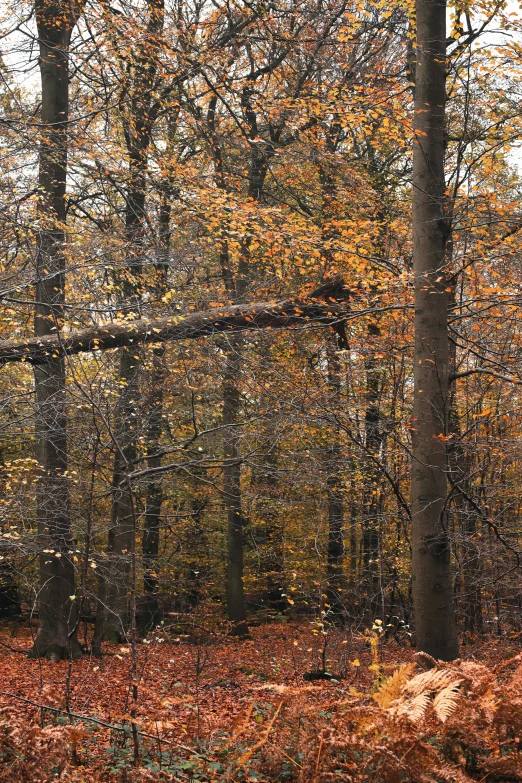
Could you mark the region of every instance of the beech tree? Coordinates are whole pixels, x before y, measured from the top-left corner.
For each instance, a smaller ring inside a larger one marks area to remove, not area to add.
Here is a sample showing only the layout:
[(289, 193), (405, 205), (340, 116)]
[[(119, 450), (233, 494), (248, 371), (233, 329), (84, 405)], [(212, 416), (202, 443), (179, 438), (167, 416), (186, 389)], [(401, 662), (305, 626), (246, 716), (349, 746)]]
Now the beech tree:
[(415, 279), (415, 339), (414, 362), (415, 383), (412, 426), (412, 573), (417, 643), (419, 648), (437, 659), (448, 660), (458, 657), (457, 631), (453, 599), (449, 534), (447, 528), (447, 458), (446, 453), (449, 376), (448, 304), (446, 266), (446, 249), (450, 227), (445, 208), (444, 138), (446, 94), (446, 4), (437, 0), (416, 0), (415, 99), (413, 173), (413, 269)]
[[(74, 565), (71, 558), (72, 540), (70, 524), (66, 421), (65, 358), (49, 354), (41, 365), (35, 367), (36, 429), (36, 457), (42, 470), (37, 486), (37, 516), (42, 550), (40, 556), (39, 627), (31, 654), (57, 659), (81, 654), (76, 636), (77, 621), (75, 595)], [(39, 220), (36, 271), (34, 331), (37, 338), (59, 332), (63, 325), (65, 289), (65, 201), (66, 197), (69, 75), (68, 61), (71, 36), (80, 8), (74, 4), (42, 0), (35, 5), (40, 51), (41, 97), (41, 138), (39, 150)]]

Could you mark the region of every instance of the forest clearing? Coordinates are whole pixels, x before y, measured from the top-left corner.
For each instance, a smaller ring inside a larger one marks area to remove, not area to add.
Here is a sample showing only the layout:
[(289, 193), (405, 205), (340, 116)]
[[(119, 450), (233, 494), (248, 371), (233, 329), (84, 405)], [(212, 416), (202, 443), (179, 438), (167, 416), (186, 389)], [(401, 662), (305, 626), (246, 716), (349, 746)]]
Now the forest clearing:
[(508, 0), (82, 0), (1, 0), (0, 5), (0, 781), (7, 783), (155, 783), (173, 781), (328, 783), (464, 783), (522, 780), (522, 242), (522, 10)]

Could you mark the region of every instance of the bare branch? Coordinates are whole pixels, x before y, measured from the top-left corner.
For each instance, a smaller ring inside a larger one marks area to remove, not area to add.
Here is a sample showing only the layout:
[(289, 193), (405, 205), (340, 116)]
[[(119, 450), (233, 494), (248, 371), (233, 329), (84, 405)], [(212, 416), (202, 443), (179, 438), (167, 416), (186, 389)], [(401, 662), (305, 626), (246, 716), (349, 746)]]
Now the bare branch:
[(483, 374), (491, 376), (498, 379), (518, 385), (522, 385), (522, 381), (484, 368), (473, 368), (462, 372), (451, 374), (448, 379), (450, 384), (457, 380), (476, 374)]

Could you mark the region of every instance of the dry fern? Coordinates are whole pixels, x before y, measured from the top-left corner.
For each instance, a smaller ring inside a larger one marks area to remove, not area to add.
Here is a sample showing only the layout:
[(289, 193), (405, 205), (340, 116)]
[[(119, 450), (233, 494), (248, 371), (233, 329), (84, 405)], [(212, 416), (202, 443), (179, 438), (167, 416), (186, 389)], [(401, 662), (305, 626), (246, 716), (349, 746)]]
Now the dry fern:
[(437, 667), (437, 660), (427, 653), (420, 651), (416, 653), (415, 658), (416, 662), (424, 669), (427, 670)]
[(501, 778), (512, 781), (518, 781), (522, 780), (522, 758), (518, 758), (519, 754), (517, 756), (513, 756), (491, 759), (487, 761), (485, 767), (489, 778)]
[(407, 700), (398, 700), (396, 705), (391, 710), (398, 715), (403, 715), (407, 717), (413, 722), (417, 722), (423, 718), (431, 700), (431, 691), (424, 691)]
[(431, 780), (440, 783), (476, 783), (469, 776), (458, 767), (454, 765), (447, 764), (436, 770), (432, 774)]
[(357, 780), (373, 783), (468, 783), (481, 780), (522, 781), (522, 704), (522, 664), (515, 658), (509, 664), (495, 667), (472, 661), (436, 662), (422, 655), (424, 671), (413, 671), (413, 664), (401, 665), (383, 682), (371, 701), (361, 693), (346, 701), (330, 698), (319, 706), (313, 693), (295, 687), (286, 693), (285, 720), (273, 724), (269, 738), (262, 734), (248, 757), (248, 764), (256, 766), (259, 778), (266, 780), (279, 780), (282, 764), (291, 764), (295, 783), (353, 783)]
[(438, 692), (451, 684), (455, 677), (455, 672), (448, 668), (438, 668), (425, 671), (417, 675), (408, 681), (403, 692), (415, 696), (425, 691)]
[(455, 680), (436, 694), (433, 703), (434, 710), (439, 719), (444, 723), (454, 712), (457, 706), (457, 702), (460, 694), (459, 688), (462, 683), (462, 680)]
[(408, 681), (410, 676), (414, 670), (414, 664), (403, 664), (394, 671), (390, 676), (385, 679), (373, 697), (375, 701), (381, 708), (386, 709), (390, 707), (394, 701), (400, 697), (402, 689)]

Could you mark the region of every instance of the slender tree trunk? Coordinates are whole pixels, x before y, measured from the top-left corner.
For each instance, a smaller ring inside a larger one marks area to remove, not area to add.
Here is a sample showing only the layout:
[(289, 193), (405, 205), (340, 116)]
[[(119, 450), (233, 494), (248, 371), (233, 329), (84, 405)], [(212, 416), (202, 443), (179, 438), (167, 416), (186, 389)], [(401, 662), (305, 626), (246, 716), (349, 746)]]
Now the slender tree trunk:
[[(67, 469), (66, 400), (65, 364), (63, 357), (51, 357), (35, 368), (36, 415), (36, 455), (41, 471), (37, 485), (36, 496), (40, 551), (39, 629), (30, 655), (58, 660), (69, 656), (79, 657), (81, 653), (76, 634), (77, 614), (76, 607), (74, 566), (70, 556), (72, 546)], [(75, 21), (69, 4), (40, 0), (35, 7), (39, 38), (42, 103), (41, 115), (42, 133), (39, 155), (39, 228), (38, 232), (36, 301), (34, 323), (35, 337), (41, 337), (61, 330), (65, 292), (65, 201), (67, 164), (68, 80), (68, 64), (70, 37)]]
[(198, 471), (195, 470), (194, 495), (190, 502), (190, 526), (187, 532), (186, 543), (188, 558), (186, 563), (183, 581), (186, 586), (185, 590), (184, 607), (188, 611), (194, 609), (205, 595), (205, 588), (211, 576), (211, 568), (208, 564), (209, 549), (203, 514), (207, 502), (206, 498), (201, 499), (196, 496)]
[[(344, 547), (344, 501), (342, 489), (341, 452), (340, 433), (334, 422), (332, 429), (331, 439), (325, 450), (325, 462), (327, 473), (326, 483), (328, 515), (327, 586), (326, 592), (330, 615), (334, 621), (342, 620), (345, 613), (342, 600)], [(335, 178), (335, 167), (332, 163), (338, 146), (340, 126), (337, 119), (327, 128), (324, 159), (319, 158), (316, 162), (321, 187), (322, 205), (320, 214), (321, 226), (323, 268), (322, 273), (325, 278), (336, 272), (334, 243), (339, 237), (339, 232), (336, 226), (340, 213), (340, 205), (337, 196), (337, 186)], [(330, 394), (330, 405), (335, 414), (339, 412), (341, 404), (341, 370), (339, 358), (336, 354), (336, 348), (345, 348), (344, 326), (342, 332), (338, 333), (333, 344), (327, 346), (328, 378), (328, 386)], [(334, 301), (326, 295), (325, 301)]]
[[(278, 509), (277, 499), (279, 484), (277, 472), (277, 448), (269, 444), (267, 452), (264, 456), (263, 463), (252, 477), (252, 492), (258, 496), (256, 504), (257, 527), (256, 532), (256, 543), (259, 548), (259, 571), (263, 586), (260, 597), (264, 606), (273, 612), (284, 613), (288, 605), (284, 597), (285, 590), (284, 579), (284, 555), (283, 546), (284, 532)], [(267, 431), (264, 437), (269, 441), (270, 435)]]
[(380, 408), (379, 404), (381, 372), (371, 347), (372, 342), (380, 335), (379, 325), (372, 321), (368, 327), (368, 338), (370, 345), (370, 354), (365, 363), (366, 377), (365, 445), (367, 456), (364, 469), (363, 528), (363, 543), (366, 589), (369, 598), (368, 605), (372, 620), (378, 618), (381, 612), (381, 604), (379, 600), (379, 556), (380, 548), (379, 517), (379, 503), (380, 471), (373, 459), (378, 459), (383, 439), (380, 429)]
[(20, 596), (18, 586), (16, 579), (16, 571), (9, 559), (9, 549), (0, 549), (3, 553), (0, 558), (0, 618), (20, 616), (21, 612)]
[[(140, 627), (149, 629), (155, 627), (159, 621), (158, 578), (157, 574), (161, 520), (161, 509), (163, 502), (163, 488), (161, 478), (152, 478), (148, 483), (146, 489), (144, 526), (142, 543), (145, 597), (140, 617)], [(147, 436), (148, 467), (155, 468), (161, 466), (161, 458), (158, 454), (163, 426), (163, 389), (166, 375), (165, 360), (165, 346), (159, 346), (153, 350), (153, 366), (150, 378), (151, 392), (149, 399), (149, 420)]]
[[(241, 636), (247, 635), (246, 610), (243, 582), (243, 532), (244, 518), (242, 512), (241, 485), (241, 468), (238, 424), (241, 405), (238, 385), (240, 381), (243, 340), (240, 336), (231, 338), (226, 357), (223, 387), (224, 456), (224, 494), (227, 511), (227, 603), (228, 615), (233, 624), (232, 633)], [(244, 236), (236, 275), (232, 272), (227, 243), (222, 243), (220, 257), (224, 284), (228, 294), (238, 303), (244, 299), (249, 282), (250, 237)], [(248, 198), (258, 202), (261, 197), (270, 159), (272, 154), (259, 149), (257, 144), (253, 144), (250, 151), (251, 155), (248, 182)], [(219, 188), (226, 190), (227, 186), (221, 147), (216, 132), (216, 116), (217, 98), (210, 99), (206, 120), (214, 162), (215, 181)], [(253, 87), (250, 83), (243, 88), (241, 103), (249, 137), (253, 140), (259, 137), (256, 112), (252, 103)]]
[[(458, 405), (457, 386), (454, 382), (449, 391), (448, 433), (451, 437), (448, 450), (448, 473), (452, 489), (453, 503), (457, 518), (457, 527), (461, 537), (460, 556), (460, 584), (462, 595), (461, 605), (464, 628), (473, 633), (481, 633), (483, 629), (482, 602), (482, 558), (481, 545), (475, 538), (477, 522), (477, 513), (468, 500), (472, 494), (471, 470), (472, 464), (471, 455), (466, 453), (462, 440)], [(450, 366), (452, 372), (456, 370), (456, 345), (453, 341), (450, 345)], [(455, 302), (455, 286), (452, 286), (451, 300)]]
[[(140, 357), (135, 346), (123, 346), (120, 357), (119, 377), (121, 390), (118, 404), (112, 489), (113, 495), (108, 543), (108, 558), (100, 584), (99, 605), (92, 648), (99, 654), (102, 639), (116, 642), (125, 640), (129, 626), (129, 582), (131, 562), (130, 553), (135, 549), (134, 532), (135, 528), (134, 505), (127, 477), (135, 462), (137, 454), (137, 404), (139, 393)], [(130, 252), (129, 267), (120, 274), (120, 285), (125, 303), (134, 305), (135, 312), (139, 313), (142, 290), (143, 254), (148, 151), (154, 119), (152, 109), (153, 89), (156, 76), (159, 38), (164, 22), (164, 0), (149, 0), (147, 34), (140, 50), (132, 53), (134, 69), (133, 81), (129, 86), (129, 113), (124, 122), (124, 131), (129, 157), (129, 179), (126, 197), (125, 232)]]
[(477, 531), (477, 512), (466, 499), (471, 496), (472, 488), (470, 478), (471, 461), (462, 445), (456, 397), (452, 394), (449, 415), (449, 432), (453, 438), (448, 453), (449, 475), (454, 496), (453, 503), (457, 518), (457, 528), (460, 534), (460, 586), (462, 593), (462, 600), (458, 602), (462, 608), (461, 614), (465, 630), (474, 633), (481, 633), (483, 629), (482, 602), (482, 555), (480, 543), (474, 538)]
[(416, 0), (417, 50), (415, 89), (413, 172), (413, 264), (415, 280), (414, 398), (412, 432), (413, 459), (412, 464), (412, 582), (418, 648), (439, 659), (451, 660), (459, 655), (453, 598), (449, 539), (446, 526), (447, 472), (446, 448), (449, 352), (445, 263), (445, 255), (448, 227), (444, 212), (445, 181), (444, 174), (444, 143), (446, 52), (446, 5), (444, 0)]
[[(163, 487), (161, 477), (149, 481), (146, 488), (144, 528), (142, 543), (145, 597), (140, 622), (142, 628), (154, 628), (159, 621), (158, 581), (157, 572), (161, 518), (161, 509), (163, 501)], [(158, 454), (163, 430), (163, 408), (164, 386), (166, 377), (165, 356), (165, 345), (153, 348), (152, 371), (150, 375), (150, 396), (148, 401), (149, 417), (147, 440), (148, 466), (154, 468), (161, 466), (161, 458)], [(159, 297), (166, 292), (168, 265), (168, 255), (170, 247), (170, 220), (171, 208), (170, 193), (166, 193), (160, 208), (160, 249), (163, 259), (156, 267), (155, 293)]]
[[(120, 395), (116, 412), (116, 423), (114, 431), (114, 462), (113, 469), (111, 519), (107, 543), (107, 561), (101, 565), (99, 602), (92, 647), (98, 656), (101, 651), (101, 642), (105, 640), (115, 643), (124, 641), (129, 627), (129, 597), (130, 555), (133, 545), (133, 502), (126, 477), (134, 465), (137, 453), (136, 438), (138, 422), (137, 405), (139, 390), (140, 358), (137, 347), (130, 345), (121, 349), (119, 368)], [(137, 239), (138, 216), (143, 216), (145, 196), (143, 191), (137, 192), (133, 188), (128, 202), (127, 213), (127, 233), (136, 254), (122, 285), (126, 303), (135, 300), (138, 309), (139, 287), (137, 281), (141, 272), (141, 264)], [(135, 177), (143, 178), (142, 169), (133, 172), (131, 167), (131, 180)]]
[(231, 634), (246, 637), (249, 633), (246, 621), (246, 607), (243, 582), (243, 532), (244, 520), (242, 512), (241, 491), (240, 437), (238, 423), (241, 404), (239, 390), (242, 359), (242, 337), (231, 337), (226, 357), (223, 387), (224, 461), (224, 494), (228, 525), (227, 536), (227, 583), (226, 590), (228, 615), (233, 624)]
[[(327, 601), (329, 605), (329, 612), (334, 620), (340, 621), (344, 614), (342, 598), (343, 576), (343, 563), (345, 551), (344, 542), (344, 503), (342, 487), (340, 432), (335, 428), (331, 435), (331, 440), (326, 449), (328, 516), (327, 582)], [(341, 384), (339, 359), (333, 347), (329, 345), (328, 354), (328, 383), (331, 396), (331, 406), (335, 409), (339, 410), (341, 402)]]

